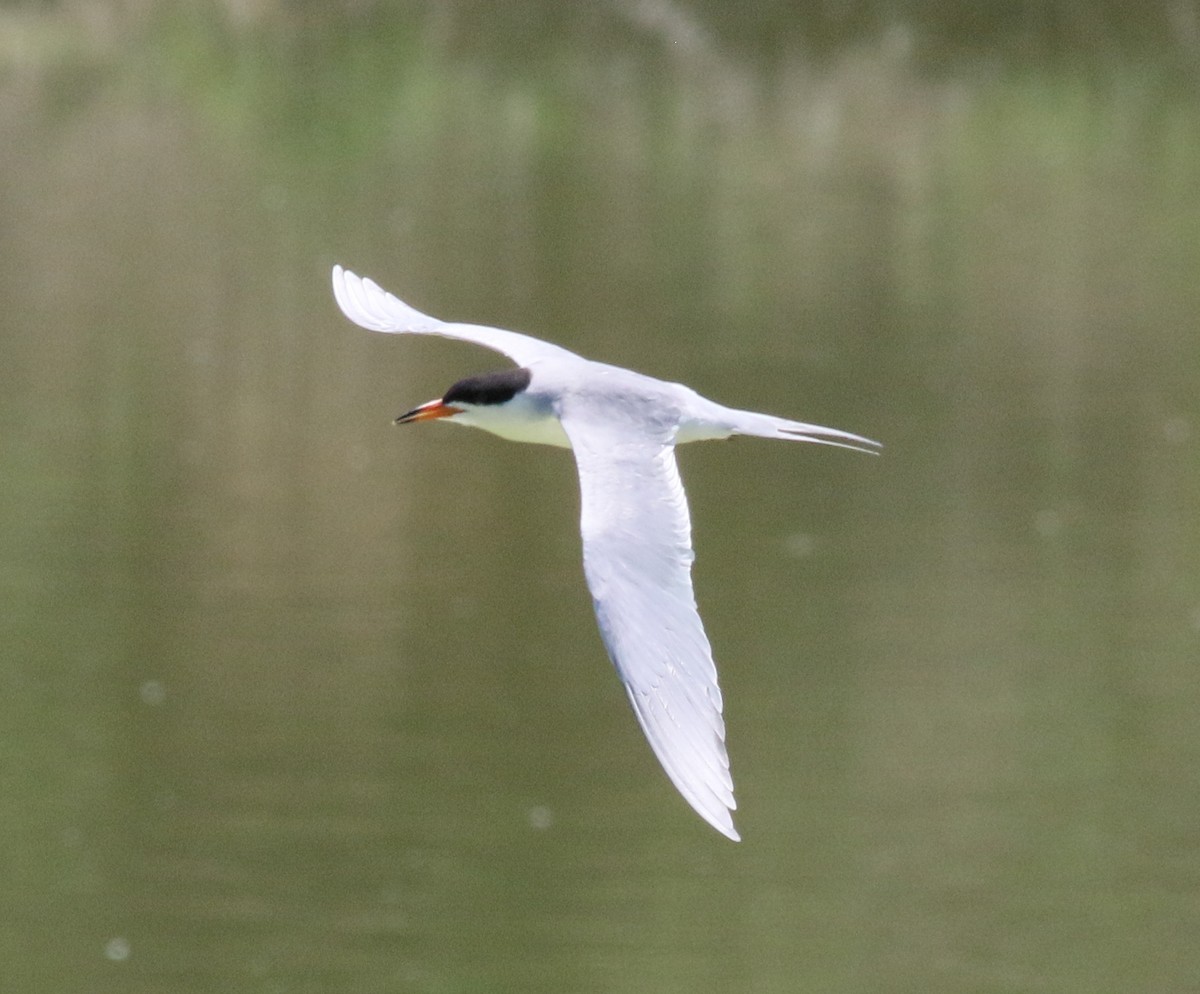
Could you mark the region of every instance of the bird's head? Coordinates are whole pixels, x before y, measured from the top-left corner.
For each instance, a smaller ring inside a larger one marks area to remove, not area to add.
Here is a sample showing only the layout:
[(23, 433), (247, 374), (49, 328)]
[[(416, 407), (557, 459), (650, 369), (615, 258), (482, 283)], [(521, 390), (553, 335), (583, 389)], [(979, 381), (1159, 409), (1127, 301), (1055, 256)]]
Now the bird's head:
[(489, 413), (495, 413), (528, 387), (531, 377), (529, 369), (518, 368), (468, 377), (453, 384), (442, 397), (427, 402), (395, 418), (398, 425), (443, 418), (456, 419), (459, 423), (486, 426)]
[(532, 372), (526, 368), (516, 368), (467, 378), (456, 383), (440, 398), (427, 402), (397, 418), (396, 423), (405, 424), (443, 418), (454, 423), (480, 428), (490, 433), (512, 441), (570, 447), (570, 443), (561, 426), (550, 395), (545, 390), (528, 389), (532, 379)]

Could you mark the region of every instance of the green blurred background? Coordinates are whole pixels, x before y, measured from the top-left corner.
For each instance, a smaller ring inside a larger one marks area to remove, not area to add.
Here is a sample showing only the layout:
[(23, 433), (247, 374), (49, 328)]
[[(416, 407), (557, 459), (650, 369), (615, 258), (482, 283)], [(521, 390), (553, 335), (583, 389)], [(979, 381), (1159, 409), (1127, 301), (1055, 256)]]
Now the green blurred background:
[[(447, 3), (74, 1), (0, 5), (0, 745), (0, 989), (38, 994), (87, 992), (1156, 992), (1200, 990), (1200, 17), (1194, 2), (756, 2)], [(585, 354), (690, 384), (717, 401), (849, 429), (884, 441), (882, 458), (744, 439), (681, 452), (695, 524), (697, 592), (722, 674), (744, 843), (730, 844), (692, 815), (657, 768), (603, 654), (579, 567), (576, 484), (568, 455), (449, 428), (393, 429), (391, 417), (502, 360), (468, 345), (370, 335), (341, 318), (328, 286), (335, 261), (368, 275), (430, 314), (522, 329)]]

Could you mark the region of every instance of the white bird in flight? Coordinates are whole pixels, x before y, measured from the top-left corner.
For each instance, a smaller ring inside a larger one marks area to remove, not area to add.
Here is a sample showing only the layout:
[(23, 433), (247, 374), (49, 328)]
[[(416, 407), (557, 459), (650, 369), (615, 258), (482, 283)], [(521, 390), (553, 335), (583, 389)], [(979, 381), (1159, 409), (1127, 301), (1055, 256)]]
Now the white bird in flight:
[(671, 781), (696, 812), (727, 838), (739, 840), (730, 812), (736, 809), (716, 669), (695, 601), (690, 572), (693, 557), (687, 501), (674, 456), (674, 445), (738, 434), (825, 444), (875, 453), (880, 443), (845, 431), (726, 407), (705, 399), (690, 388), (584, 358), (561, 347), (520, 333), (483, 326), (444, 322), (417, 311), (371, 281), (335, 265), (331, 274), (335, 298), (344, 315), (361, 327), (379, 332), (429, 334), (469, 341), (503, 353), (518, 367), (471, 377), (455, 382), (443, 395), (395, 419), (404, 424), (440, 419), (483, 429), (510, 440), (572, 448), (579, 476), (584, 569), (601, 636), (647, 739)]

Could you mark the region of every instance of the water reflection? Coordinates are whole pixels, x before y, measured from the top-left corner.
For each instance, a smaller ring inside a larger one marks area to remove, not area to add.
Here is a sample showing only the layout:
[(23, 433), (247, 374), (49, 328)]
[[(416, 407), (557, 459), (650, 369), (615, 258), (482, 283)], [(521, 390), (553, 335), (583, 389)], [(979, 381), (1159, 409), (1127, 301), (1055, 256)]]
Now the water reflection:
[[(937, 32), (831, 47), (824, 60), (748, 53), (701, 12), (702, 46), (677, 52), (635, 17), (596, 33), (542, 31), (508, 14), (497, 37), (538, 40), (505, 49), (451, 14), (387, 16), (369, 7), (236, 28), (187, 14), (36, 49), (0, 86), (4, 391), (3, 719), (13, 761), (3, 775), (7, 962), (20, 990), (457, 989), (1184, 989), (1195, 983), (1197, 558), (1197, 125), (1194, 94), (1176, 82), (1177, 49), (1089, 74), (1074, 58), (997, 72), (988, 57), (921, 62)], [(882, 460), (742, 441), (681, 453), (697, 533), (697, 590), (722, 671), (746, 843), (735, 848), (698, 825), (656, 769), (604, 659), (580, 573), (574, 475), (567, 453), (528, 450), (464, 432), (402, 433), (390, 417), (495, 359), (451, 344), (385, 340), (344, 326), (326, 284), (334, 260), (375, 274), (431, 312), (522, 328), (598, 357), (687, 382), (718, 400), (842, 426), (885, 440)], [(55, 39), (55, 14), (21, 15)]]

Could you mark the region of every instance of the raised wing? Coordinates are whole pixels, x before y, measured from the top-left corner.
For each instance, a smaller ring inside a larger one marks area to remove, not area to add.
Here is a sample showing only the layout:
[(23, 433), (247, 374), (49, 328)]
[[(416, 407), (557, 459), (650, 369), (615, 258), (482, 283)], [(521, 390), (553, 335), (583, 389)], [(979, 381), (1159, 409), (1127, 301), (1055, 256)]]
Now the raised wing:
[(384, 290), (371, 280), (335, 265), (332, 272), (333, 291), (340, 309), (351, 321), (369, 330), (391, 333), (429, 334), (469, 341), (498, 351), (508, 356), (522, 367), (541, 359), (576, 357), (574, 353), (560, 347), (523, 334), (484, 326), (444, 322), (418, 311)]
[(721, 696), (710, 646), (696, 608), (690, 572), (693, 557), (688, 508), (675, 460), (670, 426), (649, 426), (635, 415), (609, 409), (604, 420), (588, 416), (588, 410), (573, 410), (565, 397), (560, 420), (574, 450), (580, 483), (584, 567), (602, 638), (625, 687), (640, 725), (670, 779), (688, 802), (711, 825), (734, 841), (740, 839), (729, 812), (736, 808), (726, 748)]

